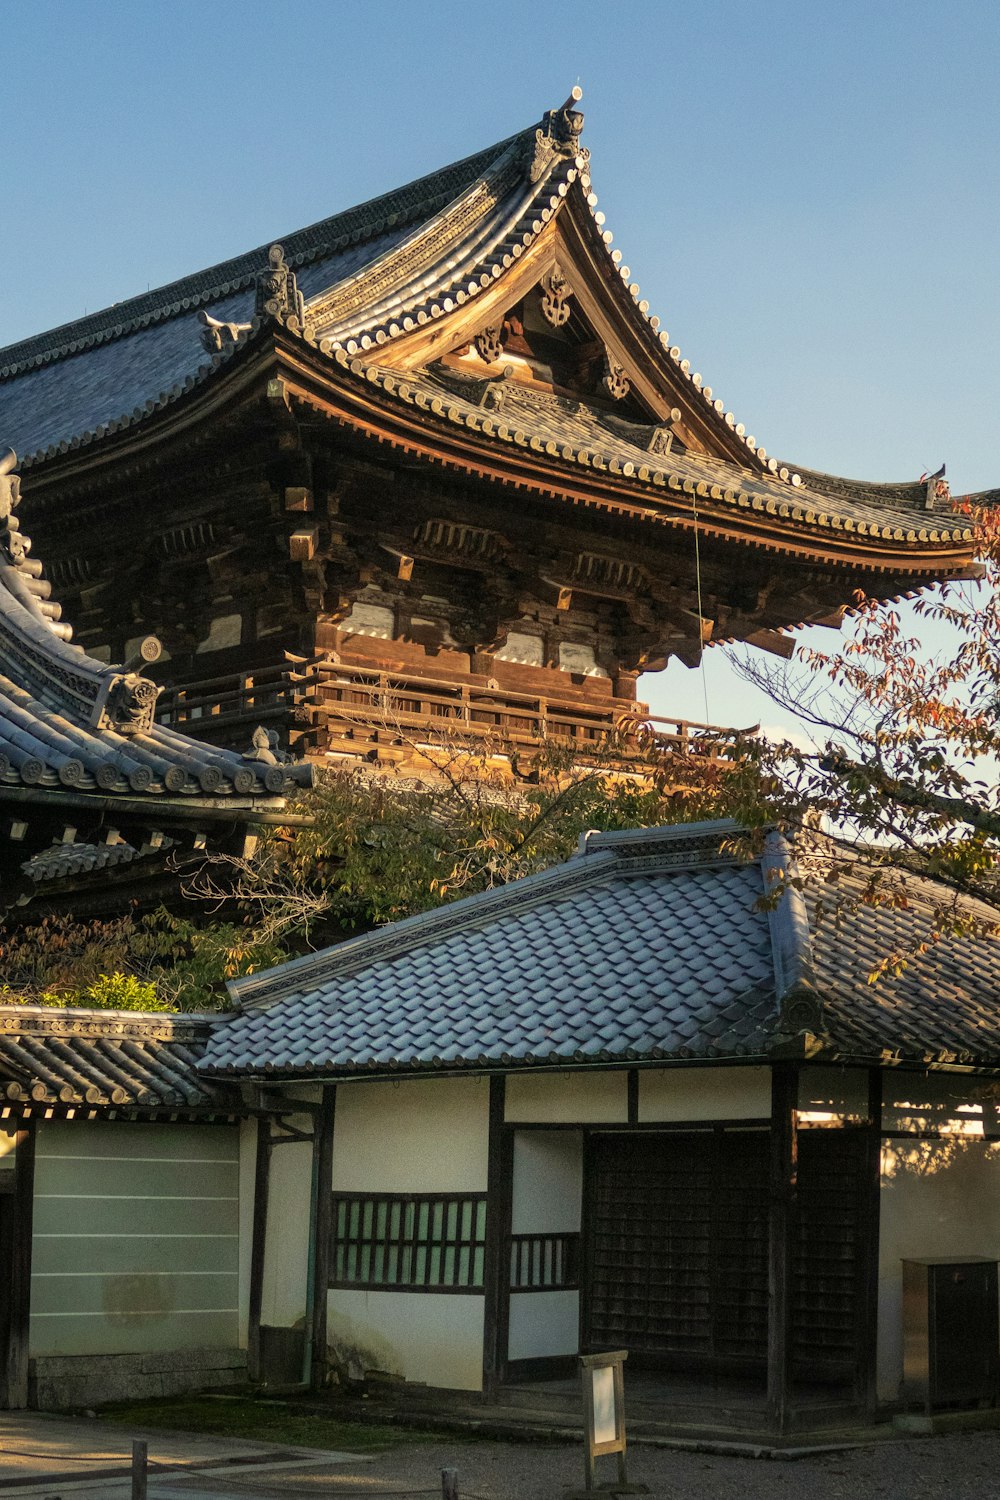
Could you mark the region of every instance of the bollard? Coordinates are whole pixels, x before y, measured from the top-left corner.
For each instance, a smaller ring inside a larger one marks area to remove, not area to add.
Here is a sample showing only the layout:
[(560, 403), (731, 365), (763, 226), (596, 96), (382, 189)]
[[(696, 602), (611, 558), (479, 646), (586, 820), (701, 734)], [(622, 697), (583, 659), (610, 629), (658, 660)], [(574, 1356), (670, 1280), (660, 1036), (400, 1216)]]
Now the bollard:
[(131, 1500), (147, 1500), (147, 1442), (133, 1439), (132, 1449)]
[(442, 1483), (442, 1500), (459, 1500), (458, 1479), (458, 1469), (443, 1469), (441, 1473)]

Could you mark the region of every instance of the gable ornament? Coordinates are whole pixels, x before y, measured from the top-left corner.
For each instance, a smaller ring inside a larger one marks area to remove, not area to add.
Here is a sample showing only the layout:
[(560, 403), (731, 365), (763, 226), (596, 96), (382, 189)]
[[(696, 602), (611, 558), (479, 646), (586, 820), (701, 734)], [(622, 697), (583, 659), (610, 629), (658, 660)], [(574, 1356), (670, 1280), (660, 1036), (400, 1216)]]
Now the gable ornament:
[(572, 295), (572, 288), (558, 265), (555, 265), (550, 273), (541, 283), (541, 310), (547, 322), (554, 328), (564, 327), (571, 315), (570, 299)]
[(485, 363), (490, 364), (496, 363), (501, 357), (503, 350), (503, 329), (501, 325), (487, 325), (474, 336), (473, 343), (478, 355)]
[(610, 352), (605, 351), (604, 364), (601, 385), (602, 391), (614, 400), (619, 401), (623, 399), (629, 394), (631, 387), (630, 381), (622, 365), (611, 356)]

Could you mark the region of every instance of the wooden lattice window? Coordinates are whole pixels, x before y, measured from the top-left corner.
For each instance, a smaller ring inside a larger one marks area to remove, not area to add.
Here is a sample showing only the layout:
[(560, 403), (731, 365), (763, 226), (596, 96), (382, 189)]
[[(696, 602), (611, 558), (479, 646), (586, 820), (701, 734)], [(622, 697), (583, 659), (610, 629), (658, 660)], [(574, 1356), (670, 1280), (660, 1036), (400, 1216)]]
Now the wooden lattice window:
[(510, 1290), (515, 1291), (535, 1291), (570, 1290), (579, 1288), (579, 1233), (544, 1233), (516, 1235), (510, 1238)]
[(333, 1194), (331, 1287), (426, 1292), (467, 1292), (483, 1290), (486, 1217), (486, 1195), (448, 1194)]

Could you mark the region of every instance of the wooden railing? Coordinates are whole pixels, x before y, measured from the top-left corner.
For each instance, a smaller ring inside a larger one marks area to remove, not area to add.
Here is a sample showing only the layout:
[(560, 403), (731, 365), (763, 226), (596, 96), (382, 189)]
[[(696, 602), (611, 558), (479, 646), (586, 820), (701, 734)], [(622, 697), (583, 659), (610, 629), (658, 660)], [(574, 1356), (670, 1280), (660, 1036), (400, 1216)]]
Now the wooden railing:
[(164, 692), (158, 705), (157, 719), (201, 738), (240, 747), (258, 723), (289, 729), (299, 751), (328, 759), (389, 765), (466, 741), (478, 747), (493, 744), (498, 754), (537, 751), (544, 743), (562, 748), (581, 761), (614, 759), (623, 765), (640, 760), (638, 726), (646, 726), (660, 749), (715, 761), (723, 758), (730, 732), (692, 721), (649, 715), (644, 704), (617, 698), (588, 701), (581, 696), (537, 694), (317, 659), (297, 667), (273, 666), (186, 684)]

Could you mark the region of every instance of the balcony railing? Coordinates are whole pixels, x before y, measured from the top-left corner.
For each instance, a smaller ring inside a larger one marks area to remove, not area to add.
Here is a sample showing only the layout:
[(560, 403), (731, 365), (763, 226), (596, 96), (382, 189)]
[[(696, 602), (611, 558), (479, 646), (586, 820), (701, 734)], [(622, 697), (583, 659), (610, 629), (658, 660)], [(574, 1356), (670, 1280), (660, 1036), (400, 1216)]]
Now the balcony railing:
[(730, 732), (697, 722), (649, 715), (644, 704), (617, 698), (589, 701), (580, 696), (535, 694), (317, 659), (297, 667), (275, 666), (192, 683), (165, 691), (158, 706), (157, 719), (201, 738), (239, 747), (258, 724), (287, 729), (300, 752), (333, 761), (394, 765), (463, 741), (494, 748), (498, 755), (535, 752), (544, 744), (560, 747), (582, 762), (611, 759), (624, 765), (640, 762), (640, 725), (660, 749), (717, 761), (723, 759)]

